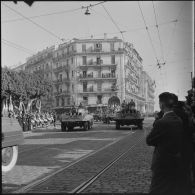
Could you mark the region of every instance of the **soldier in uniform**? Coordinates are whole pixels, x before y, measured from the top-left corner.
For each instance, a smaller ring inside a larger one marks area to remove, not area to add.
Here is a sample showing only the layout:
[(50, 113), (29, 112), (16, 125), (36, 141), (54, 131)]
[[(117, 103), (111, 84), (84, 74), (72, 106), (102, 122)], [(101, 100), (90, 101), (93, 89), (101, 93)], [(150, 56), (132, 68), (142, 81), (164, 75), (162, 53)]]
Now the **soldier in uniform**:
[(125, 115), (126, 111), (127, 104), (125, 100), (124, 99), (122, 104), (121, 105), (123, 117)]

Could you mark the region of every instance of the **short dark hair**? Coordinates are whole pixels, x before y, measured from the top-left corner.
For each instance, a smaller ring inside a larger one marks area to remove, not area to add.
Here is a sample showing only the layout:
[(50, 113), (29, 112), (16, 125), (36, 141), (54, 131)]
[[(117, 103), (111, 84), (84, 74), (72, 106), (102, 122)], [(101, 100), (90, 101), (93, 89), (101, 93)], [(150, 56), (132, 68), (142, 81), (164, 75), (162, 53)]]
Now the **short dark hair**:
[(175, 106), (178, 102), (178, 96), (173, 93), (171, 93), (173, 98), (173, 99)]
[(159, 101), (164, 103), (164, 105), (168, 108), (173, 108), (173, 107), (175, 103), (175, 98), (174, 98), (172, 93), (166, 92), (162, 93), (159, 95)]

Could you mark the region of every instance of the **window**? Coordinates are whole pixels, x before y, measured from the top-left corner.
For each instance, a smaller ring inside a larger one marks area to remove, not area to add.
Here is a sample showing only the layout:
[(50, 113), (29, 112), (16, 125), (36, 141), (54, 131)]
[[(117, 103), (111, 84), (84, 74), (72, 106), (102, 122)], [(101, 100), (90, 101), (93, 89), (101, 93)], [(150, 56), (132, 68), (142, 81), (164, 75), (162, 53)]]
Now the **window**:
[(83, 56), (82, 55), (83, 65), (87, 65), (87, 56)]
[(69, 72), (66, 72), (67, 76), (68, 80), (69, 78)]
[(61, 106), (65, 106), (64, 105), (65, 102), (63, 96), (61, 99)]
[(72, 91), (74, 94), (74, 83), (72, 86)]
[(71, 58), (71, 64), (73, 64), (73, 58)]
[(74, 71), (72, 71), (72, 77), (74, 77)]
[(102, 95), (98, 95), (97, 98), (97, 104), (102, 104)]
[(69, 64), (69, 59), (66, 60), (67, 64), (68, 66)]
[(87, 82), (83, 82), (83, 92), (87, 92)]
[(95, 46), (96, 49), (101, 49), (102, 48), (102, 44), (100, 43), (96, 43)]
[(59, 98), (56, 98), (56, 105), (58, 108), (59, 104)]
[(111, 64), (115, 64), (115, 55), (112, 55), (111, 58)]
[(87, 71), (83, 71), (83, 77), (85, 78), (87, 75)]
[(88, 97), (87, 96), (83, 96), (83, 100), (86, 101), (88, 101)]
[(114, 77), (115, 77), (115, 70), (113, 68), (111, 71), (111, 76)]
[(110, 50), (113, 51), (114, 51), (114, 42), (111, 42), (110, 45)]
[(70, 98), (68, 96), (67, 100), (67, 104), (70, 105)]
[(97, 90), (100, 91), (101, 91), (102, 87), (100, 82), (98, 82), (97, 85)]
[(96, 60), (97, 64), (99, 64), (100, 66), (101, 62), (101, 57), (97, 57), (97, 62)]
[(86, 44), (82, 44), (82, 51), (85, 52), (86, 52)]
[(62, 81), (62, 74), (59, 75), (59, 80)]

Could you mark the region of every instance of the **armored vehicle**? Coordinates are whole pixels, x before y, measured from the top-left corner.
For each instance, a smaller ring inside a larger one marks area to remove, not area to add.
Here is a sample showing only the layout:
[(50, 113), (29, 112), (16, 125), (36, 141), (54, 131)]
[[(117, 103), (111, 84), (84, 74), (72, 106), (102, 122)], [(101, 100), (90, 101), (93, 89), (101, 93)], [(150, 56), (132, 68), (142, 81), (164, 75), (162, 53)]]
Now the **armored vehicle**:
[(61, 130), (64, 131), (69, 131), (74, 129), (74, 127), (79, 127), (84, 129), (82, 130), (88, 130), (92, 128), (93, 124), (93, 120), (94, 120), (92, 115), (88, 114), (88, 111), (84, 108), (78, 108), (77, 112), (75, 109), (75, 112), (65, 113), (61, 115)]
[(127, 105), (124, 101), (121, 106), (121, 110), (116, 113), (116, 115), (113, 120), (116, 121), (116, 129), (120, 129), (120, 126), (129, 125), (134, 125), (138, 127), (138, 128), (142, 130), (143, 128), (143, 122), (144, 118), (142, 117), (141, 116), (140, 112), (135, 109), (135, 104), (132, 99), (131, 102), (128, 104)]

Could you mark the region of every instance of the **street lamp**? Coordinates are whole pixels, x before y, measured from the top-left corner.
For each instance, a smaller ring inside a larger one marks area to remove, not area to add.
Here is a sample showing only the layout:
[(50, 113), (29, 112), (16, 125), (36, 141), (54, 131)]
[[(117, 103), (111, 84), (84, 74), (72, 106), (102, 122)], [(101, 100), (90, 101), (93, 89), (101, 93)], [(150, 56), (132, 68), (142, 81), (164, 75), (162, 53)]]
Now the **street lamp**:
[(89, 11), (88, 6), (85, 12), (85, 15), (90, 15), (91, 13)]

